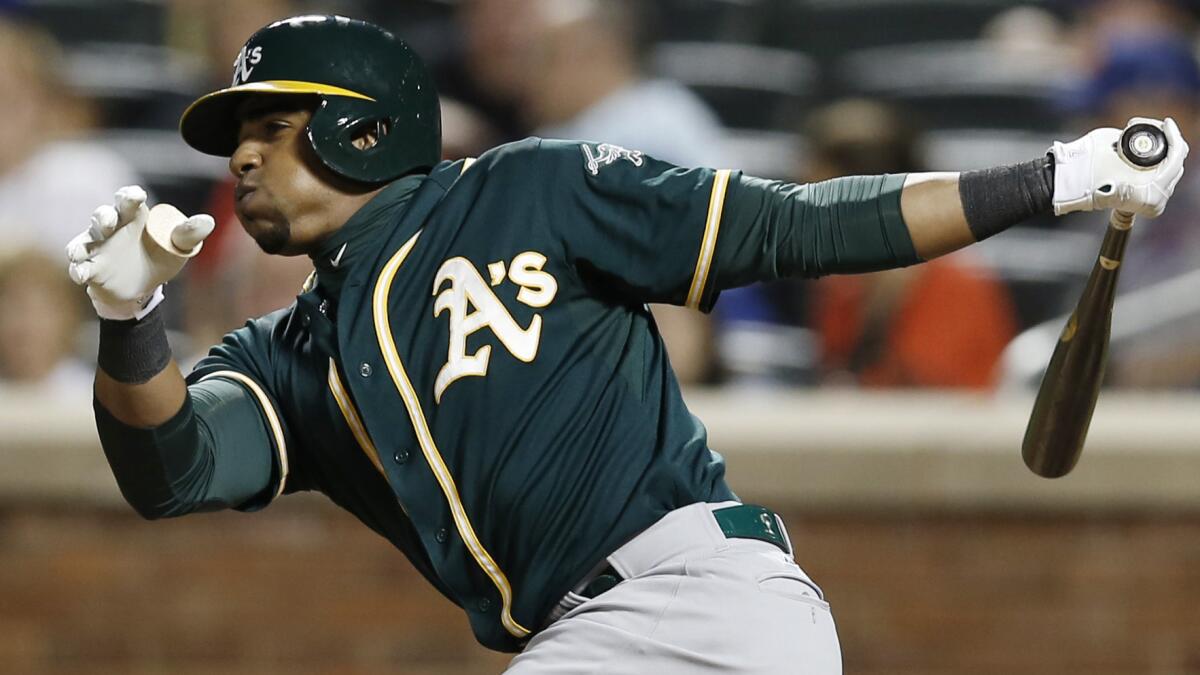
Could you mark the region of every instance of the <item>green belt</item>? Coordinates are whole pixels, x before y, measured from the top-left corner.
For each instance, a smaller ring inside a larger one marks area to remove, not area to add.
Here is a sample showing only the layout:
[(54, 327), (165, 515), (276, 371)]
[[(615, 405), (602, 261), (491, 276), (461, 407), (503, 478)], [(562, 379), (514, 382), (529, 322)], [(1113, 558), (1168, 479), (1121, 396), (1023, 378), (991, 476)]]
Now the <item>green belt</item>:
[(773, 512), (767, 508), (755, 505), (745, 504), (712, 511), (726, 538), (737, 538), (754, 539), (774, 544), (786, 554), (792, 554), (789, 543), (782, 529), (782, 520)]
[[(782, 529), (781, 520), (769, 509), (757, 505), (744, 504), (715, 510), (712, 513), (726, 538), (754, 539), (773, 544), (789, 556), (792, 552)], [(607, 591), (623, 580), (619, 573), (609, 564), (586, 585), (580, 594), (587, 598), (593, 598)]]

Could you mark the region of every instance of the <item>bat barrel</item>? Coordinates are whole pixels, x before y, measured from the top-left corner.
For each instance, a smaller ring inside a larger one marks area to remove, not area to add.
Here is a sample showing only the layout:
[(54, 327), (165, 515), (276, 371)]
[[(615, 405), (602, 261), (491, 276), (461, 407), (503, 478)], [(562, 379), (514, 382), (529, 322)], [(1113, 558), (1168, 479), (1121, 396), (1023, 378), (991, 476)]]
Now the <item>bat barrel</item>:
[(1111, 329), (1111, 314), (1120, 268), (1133, 220), (1131, 215), (1114, 211), (1097, 259), (1080, 300), (1060, 336), (1038, 393), (1022, 445), (1022, 455), (1026, 464), (1034, 473), (1047, 478), (1061, 477), (1072, 470), (1081, 454), (1104, 375)]

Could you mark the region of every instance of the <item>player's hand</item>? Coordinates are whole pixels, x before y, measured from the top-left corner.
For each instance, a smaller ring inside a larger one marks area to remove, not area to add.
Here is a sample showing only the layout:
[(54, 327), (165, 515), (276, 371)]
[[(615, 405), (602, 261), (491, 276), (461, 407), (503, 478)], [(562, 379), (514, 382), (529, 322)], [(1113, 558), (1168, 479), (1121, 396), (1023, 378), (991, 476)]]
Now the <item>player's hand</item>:
[(1172, 118), (1161, 121), (1143, 118), (1132, 118), (1128, 124), (1145, 123), (1160, 127), (1167, 136), (1168, 154), (1159, 164), (1149, 168), (1138, 167), (1123, 159), (1117, 147), (1123, 130), (1112, 128), (1095, 129), (1079, 139), (1067, 144), (1056, 142), (1050, 151), (1055, 161), (1055, 185), (1053, 202), (1056, 215), (1079, 211), (1113, 209), (1140, 216), (1155, 217), (1162, 213), (1184, 171), (1184, 161), (1190, 149)]
[(139, 186), (128, 186), (117, 191), (113, 205), (102, 205), (93, 212), (89, 229), (73, 239), (67, 246), (70, 276), (75, 283), (85, 286), (99, 317), (113, 320), (141, 319), (162, 300), (162, 285), (176, 276), (188, 260), (200, 251), (204, 240), (214, 229), (213, 217), (202, 214), (187, 218), (171, 207), (162, 204), (155, 208), (153, 218), (146, 204), (147, 193)]

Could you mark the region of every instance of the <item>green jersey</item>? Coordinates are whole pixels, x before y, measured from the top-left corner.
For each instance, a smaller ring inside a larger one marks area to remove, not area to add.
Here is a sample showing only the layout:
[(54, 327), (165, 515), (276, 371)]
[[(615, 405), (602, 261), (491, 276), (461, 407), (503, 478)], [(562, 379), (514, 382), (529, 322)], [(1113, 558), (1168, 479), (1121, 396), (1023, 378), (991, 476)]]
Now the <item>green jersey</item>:
[[(259, 508), (278, 494), (317, 489), (394, 543), (435, 586), (467, 611), (477, 639), (490, 648), (515, 651), (539, 628), (554, 605), (605, 556), (669, 511), (687, 504), (735, 499), (723, 477), (723, 459), (709, 448), (703, 426), (687, 411), (646, 302), (676, 303), (708, 311), (721, 289), (782, 276), (874, 269), (917, 261), (898, 209), (903, 176), (880, 176), (803, 187), (749, 178), (736, 172), (680, 168), (616, 146), (531, 139), (492, 150), (474, 162), (442, 163), (427, 176), (405, 178), (388, 186), (330, 239), (316, 256), (315, 280), (292, 307), (264, 317), (229, 335), (189, 376), (191, 399), (213, 448), (210, 472), (169, 515), (205, 508)], [(854, 212), (870, 224), (851, 236), (837, 233), (837, 218)], [(114, 470), (130, 461), (105, 442)], [(134, 491), (131, 478), (121, 483), (128, 497)]]

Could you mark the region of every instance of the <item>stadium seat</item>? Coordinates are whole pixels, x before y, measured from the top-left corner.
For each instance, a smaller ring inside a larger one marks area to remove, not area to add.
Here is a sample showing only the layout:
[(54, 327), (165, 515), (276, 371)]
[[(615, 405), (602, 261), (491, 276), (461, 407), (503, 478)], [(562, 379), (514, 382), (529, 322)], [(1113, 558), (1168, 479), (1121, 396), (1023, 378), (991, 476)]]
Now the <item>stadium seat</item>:
[(816, 94), (817, 70), (810, 58), (798, 52), (762, 47), (744, 43), (673, 42), (656, 45), (651, 55), (651, 69), (655, 74), (679, 81), (694, 90), (713, 107), (725, 125), (735, 128), (777, 130), (789, 130), (795, 126), (797, 116)]
[(839, 60), (834, 70), (839, 94), (875, 96), (899, 102), (917, 114), (927, 128), (981, 128), (1057, 130), (1063, 122), (1052, 104), (1074, 78), (1061, 66), (1066, 60), (1062, 53), (1041, 50), (1003, 51), (983, 41), (926, 43), (861, 50), (848, 54)]
[(916, 42), (972, 39), (978, 37), (985, 24), (1000, 12), (1021, 4), (1040, 4), (1004, 0), (780, 0), (792, 7), (789, 20), (778, 22), (777, 30), (797, 41), (792, 44), (811, 53), (820, 60), (831, 60), (846, 52), (867, 48)]
[(761, 44), (768, 31), (777, 0), (658, 0), (653, 3), (642, 3), (649, 29), (647, 33), (662, 41), (731, 41)]
[(22, 11), (30, 20), (42, 26), (65, 46), (98, 40), (138, 44), (160, 45), (164, 43), (167, 29), (168, 3), (149, 0), (56, 0), (26, 3)]
[(90, 42), (68, 46), (66, 57), (66, 79), (73, 88), (99, 105), (102, 122), (109, 126), (126, 126), (174, 129), (183, 107), (198, 94), (205, 81), (205, 70), (199, 61), (168, 48), (154, 45), (105, 42)]

